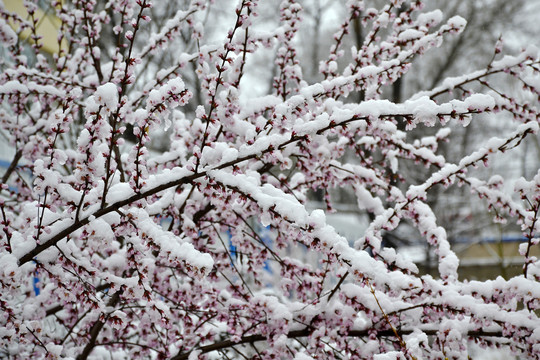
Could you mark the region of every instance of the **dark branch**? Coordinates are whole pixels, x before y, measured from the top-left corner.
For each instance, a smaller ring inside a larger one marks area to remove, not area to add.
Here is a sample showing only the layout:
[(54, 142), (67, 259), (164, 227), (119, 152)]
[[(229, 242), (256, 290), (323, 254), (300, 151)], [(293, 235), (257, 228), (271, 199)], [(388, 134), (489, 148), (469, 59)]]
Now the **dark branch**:
[(5, 184), (8, 180), (11, 174), (15, 169), (17, 167), (18, 163), (22, 156), (22, 150), (18, 150), (15, 155), (13, 159), (3, 176), (1, 182)]
[[(208, 345), (202, 346), (197, 349), (204, 353), (226, 349), (237, 345), (248, 344), (260, 341), (267, 341), (266, 337), (262, 335), (251, 335), (240, 338), (242, 339), (237, 342), (230, 340), (225, 340)], [(468, 331), (467, 336), (471, 338), (488, 337), (502, 337), (502, 331)], [(288, 339), (295, 338), (307, 337), (315, 330), (311, 328), (305, 328), (307, 329), (291, 331), (287, 334)], [(346, 335), (349, 337), (356, 337), (360, 338), (370, 336), (371, 329), (365, 330), (352, 330)], [(376, 335), (380, 338), (387, 337), (395, 337), (394, 332), (390, 329), (388, 330), (378, 331)], [(191, 352), (180, 353), (169, 360), (184, 360), (188, 359)], [(401, 329), (396, 332), (401, 336), (410, 334), (415, 330), (409, 329)], [(437, 330), (425, 330), (424, 333), (429, 336), (437, 335)]]

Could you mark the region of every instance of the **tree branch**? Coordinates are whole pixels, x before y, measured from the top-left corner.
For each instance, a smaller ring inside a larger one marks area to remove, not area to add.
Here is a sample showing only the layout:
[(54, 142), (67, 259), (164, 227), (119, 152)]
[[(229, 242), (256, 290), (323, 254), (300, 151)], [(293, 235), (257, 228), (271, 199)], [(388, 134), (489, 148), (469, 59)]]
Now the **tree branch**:
[[(227, 349), (237, 345), (248, 344), (260, 341), (266, 341), (268, 337), (258, 334), (243, 337), (237, 342), (230, 340), (224, 340), (208, 345), (199, 347), (197, 350), (201, 351), (201, 354)], [(467, 336), (471, 338), (488, 337), (501, 337), (503, 336), (501, 331), (467, 331)], [(307, 337), (315, 330), (312, 328), (305, 328), (307, 329), (291, 331), (285, 335), (290, 339), (293, 338)], [(372, 333), (372, 329), (366, 329), (364, 330), (352, 330), (348, 332), (347, 337), (358, 337), (356, 338), (368, 337)], [(385, 337), (394, 337), (397, 335), (390, 329), (386, 330), (378, 331), (376, 335), (380, 338)], [(178, 354), (169, 360), (188, 360), (191, 351)], [(397, 329), (396, 332), (401, 336), (410, 334), (417, 329)], [(425, 330), (424, 333), (429, 336), (437, 335), (438, 331), (436, 330)]]

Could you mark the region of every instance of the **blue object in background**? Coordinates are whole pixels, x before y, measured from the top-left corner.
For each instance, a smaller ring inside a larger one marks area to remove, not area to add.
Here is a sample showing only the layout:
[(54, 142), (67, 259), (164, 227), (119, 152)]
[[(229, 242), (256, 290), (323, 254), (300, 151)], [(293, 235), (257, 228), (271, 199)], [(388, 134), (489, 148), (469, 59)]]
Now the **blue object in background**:
[(226, 230), (228, 231), (226, 232), (229, 240), (229, 250), (231, 258), (231, 262), (232, 261), (236, 260), (237, 253), (236, 250), (236, 246), (232, 244), (232, 240), (231, 242), (232, 236), (230, 230)]
[[(263, 227), (263, 226), (259, 224), (257, 229), (258, 233), (257, 235), (260, 237), (263, 242), (267, 247), (271, 248), (272, 243), (273, 241), (270, 235), (270, 226)], [(229, 239), (229, 250), (231, 258), (231, 262), (237, 260), (237, 250), (236, 246), (231, 243), (232, 236), (230, 230), (227, 230), (227, 235)], [(264, 270), (271, 274), (274, 274), (269, 264), (268, 259), (264, 263)]]
[[(270, 235), (270, 226), (266, 226), (266, 227), (259, 225), (260, 228), (259, 235), (264, 244), (268, 247), (271, 248), (272, 243), (273, 241)], [(264, 263), (264, 268), (268, 273), (273, 274), (273, 272), (269, 264), (269, 262), (267, 259)]]
[(37, 270), (34, 274), (33, 279), (33, 289), (36, 296), (38, 296), (40, 294), (40, 290), (38, 286), (39, 281), (40, 281), (38, 277), (37, 276)]
[(11, 162), (1, 159), (0, 160), (0, 168), (5, 168), (7, 169), (9, 167), (10, 163)]

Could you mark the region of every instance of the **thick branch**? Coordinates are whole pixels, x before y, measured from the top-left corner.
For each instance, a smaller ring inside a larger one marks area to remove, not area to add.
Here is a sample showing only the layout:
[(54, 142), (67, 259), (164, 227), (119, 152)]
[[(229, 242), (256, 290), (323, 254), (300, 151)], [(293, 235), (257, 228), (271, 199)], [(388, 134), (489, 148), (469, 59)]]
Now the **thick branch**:
[[(118, 211), (122, 207), (153, 195), (170, 188), (192, 183), (196, 180), (207, 175), (208, 170), (206, 170), (162, 184), (143, 192), (138, 193), (124, 200), (112, 204), (95, 212), (90, 216), (76, 221), (71, 225), (43, 243), (38, 245), (19, 259), (19, 265), (22, 265), (30, 261), (42, 252), (55, 245), (61, 240), (89, 223), (91, 218), (98, 218), (109, 213)], [(244, 161), (252, 159), (272, 150), (268, 149), (258, 154), (251, 154), (223, 164), (210, 170), (217, 170), (229, 167), (235, 165)], [(289, 144), (300, 140), (304, 138), (303, 136), (294, 136), (279, 146), (282, 148)]]
[[(82, 227), (89, 223), (91, 218), (98, 218), (109, 213), (118, 211), (122, 207), (156, 194), (167, 189), (193, 183), (196, 180), (205, 177), (210, 170), (218, 170), (234, 166), (242, 162), (260, 157), (262, 155), (275, 150), (276, 148), (280, 150), (293, 143), (306, 139), (306, 135), (297, 135), (293, 133), (290, 138), (282, 143), (276, 146), (271, 145), (266, 149), (262, 151), (235, 159), (210, 169), (198, 172), (161, 184), (142, 192), (137, 193), (126, 199), (112, 204), (97, 211), (91, 215), (83, 219), (77, 219), (74, 223), (51, 238), (38, 245), (19, 259), (19, 266), (28, 262), (45, 250), (55, 245), (61, 240)], [(321, 134), (330, 129), (344, 126), (350, 122), (367, 118), (363, 116), (355, 116), (339, 123), (332, 123), (317, 130), (313, 130), (317, 134)], [(407, 117), (412, 117), (412, 114), (401, 113), (399, 114), (388, 114), (380, 115), (380, 117), (400, 116)], [(476, 111), (470, 111), (466, 113), (473, 113)], [(451, 115), (442, 113), (438, 115)]]
[[(92, 351), (96, 346), (96, 342), (99, 334), (105, 324), (105, 320), (98, 320), (92, 327), (90, 331), (90, 339), (83, 351), (77, 358), (77, 360), (86, 360)], [(117, 291), (111, 298), (107, 305), (110, 306), (115, 306), (120, 299), (120, 295), (121, 291)]]
[(4, 174), (1, 182), (5, 184), (8, 180), (11, 174), (16, 168), (20, 159), (21, 159), (22, 155), (22, 150), (18, 150), (8, 168)]
[[(266, 341), (268, 337), (258, 334), (243, 337), (237, 342), (230, 340), (225, 340), (201, 347), (196, 349), (204, 353), (223, 350), (237, 345), (248, 344), (260, 341)], [(502, 331), (468, 331), (467, 336), (472, 338), (487, 337), (502, 337)], [(314, 329), (306, 328), (307, 329), (291, 331), (285, 335), (289, 338), (298, 338), (307, 337), (312, 333)], [(357, 337), (361, 338), (370, 336), (371, 329), (367, 329), (365, 330), (352, 330), (348, 332), (347, 337)], [(378, 338), (389, 337), (396, 337), (395, 333), (391, 330), (385, 330), (377, 332)], [(169, 360), (184, 360), (188, 359), (191, 352), (184, 352), (173, 357)], [(410, 334), (415, 330), (411, 329), (398, 329), (397, 333), (401, 336)], [(429, 336), (437, 335), (437, 330), (425, 330), (424, 333)]]

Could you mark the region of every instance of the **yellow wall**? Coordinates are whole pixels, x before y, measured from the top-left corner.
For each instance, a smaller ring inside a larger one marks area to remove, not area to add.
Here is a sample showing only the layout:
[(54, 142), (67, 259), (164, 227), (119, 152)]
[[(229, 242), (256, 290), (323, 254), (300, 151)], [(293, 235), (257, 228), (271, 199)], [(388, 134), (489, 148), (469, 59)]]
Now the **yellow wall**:
[[(50, 54), (57, 53), (59, 49), (57, 37), (61, 22), (55, 15), (54, 9), (50, 9), (46, 12), (39, 8), (36, 11), (34, 16), (39, 19), (38, 21), (37, 34), (43, 37), (38, 42), (42, 44), (42, 50)], [(4, 0), (4, 6), (7, 11), (16, 13), (24, 19), (30, 19), (22, 0)], [(28, 29), (19, 34), (20, 39), (24, 41), (31, 41), (31, 31)], [(16, 31), (19, 31), (18, 27), (11, 23), (12, 28)], [(66, 42), (63, 38), (62, 44), (62, 48), (66, 48)]]

